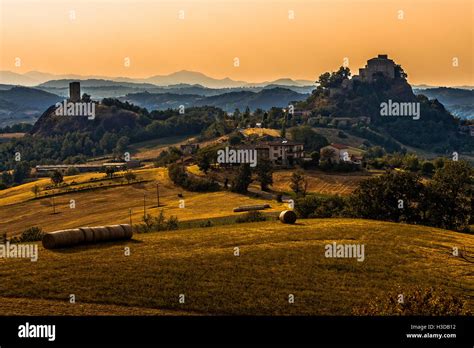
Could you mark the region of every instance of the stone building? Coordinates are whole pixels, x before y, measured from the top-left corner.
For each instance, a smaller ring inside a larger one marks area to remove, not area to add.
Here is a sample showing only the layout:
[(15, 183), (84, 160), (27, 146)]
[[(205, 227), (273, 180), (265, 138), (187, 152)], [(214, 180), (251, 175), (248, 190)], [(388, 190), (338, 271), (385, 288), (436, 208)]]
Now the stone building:
[(79, 102), (81, 99), (80, 82), (70, 82), (69, 85), (69, 96), (70, 94), (69, 101), (72, 102)]
[(352, 78), (356, 80), (358, 79), (367, 82), (371, 82), (375, 73), (381, 73), (389, 78), (395, 78), (395, 67), (396, 65), (393, 60), (389, 59), (387, 55), (378, 55), (378, 57), (374, 58), (368, 60), (366, 66), (363, 68), (359, 69), (359, 75), (356, 75)]

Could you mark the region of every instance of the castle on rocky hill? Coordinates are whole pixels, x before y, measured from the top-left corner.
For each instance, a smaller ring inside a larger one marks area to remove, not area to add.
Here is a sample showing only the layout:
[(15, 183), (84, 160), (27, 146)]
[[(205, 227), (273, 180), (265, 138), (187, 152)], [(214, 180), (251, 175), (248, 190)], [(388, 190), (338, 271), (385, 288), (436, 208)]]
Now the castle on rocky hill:
[(388, 59), (388, 55), (382, 54), (375, 58), (373, 58), (368, 60), (366, 66), (363, 68), (359, 69), (359, 75), (354, 75), (353, 78), (355, 80), (360, 80), (366, 82), (372, 82), (374, 74), (380, 73), (384, 75), (389, 78), (395, 78), (395, 69), (396, 65), (392, 59)]

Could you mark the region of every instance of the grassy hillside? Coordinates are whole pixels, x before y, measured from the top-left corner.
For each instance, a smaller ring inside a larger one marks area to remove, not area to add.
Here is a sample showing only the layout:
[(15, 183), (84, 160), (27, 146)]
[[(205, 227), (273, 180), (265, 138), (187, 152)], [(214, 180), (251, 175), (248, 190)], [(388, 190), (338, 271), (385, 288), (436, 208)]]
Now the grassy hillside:
[[(234, 215), (232, 208), (242, 205), (270, 203), (273, 208), (266, 211), (278, 211), (282, 210), (283, 205), (276, 202), (253, 198), (229, 192), (197, 193), (188, 192), (175, 186), (169, 179), (165, 168), (152, 168), (135, 171), (138, 180), (148, 180), (144, 182), (127, 185), (125, 181), (120, 185), (123, 179), (119, 179), (90, 182), (90, 178), (103, 178), (105, 173), (87, 173), (74, 176), (66, 177), (65, 182), (76, 182), (75, 188), (94, 186), (91, 190), (61, 194), (55, 197), (57, 214), (53, 214), (52, 201), (51, 197), (35, 199), (31, 190), (34, 185), (42, 187), (50, 184), (50, 180), (46, 178), (1, 191), (0, 204), (1, 213), (0, 224), (0, 233), (5, 232), (9, 235), (15, 235), (30, 227), (37, 226), (48, 232), (66, 228), (74, 228), (82, 226), (94, 226), (107, 224), (128, 223), (129, 219), (129, 209), (132, 208), (132, 219), (134, 223), (141, 222), (143, 216), (144, 194), (146, 194), (146, 204), (147, 214), (157, 216), (162, 208), (167, 217), (172, 215), (177, 216), (180, 221), (214, 218)], [(160, 182), (160, 208), (156, 206), (156, 181)], [(183, 194), (185, 205), (184, 209), (179, 208), (179, 193)], [(75, 200), (76, 208), (70, 209), (70, 199)], [(108, 188), (107, 185), (111, 183), (118, 186)]]
[[(349, 315), (355, 307), (365, 305), (376, 298), (385, 299), (389, 293), (403, 293), (415, 286), (440, 288), (467, 301), (469, 308), (473, 309), (474, 281), (470, 265), (450, 255), (453, 246), (474, 250), (474, 236), (432, 228), (364, 220), (338, 219), (301, 220), (297, 225), (284, 225), (275, 221), (169, 232), (135, 235), (132, 241), (51, 251), (40, 248), (38, 263), (16, 259), (0, 259), (0, 302), (3, 314), (72, 314), (84, 312), (88, 314), (212, 314)], [(324, 245), (332, 242), (345, 243), (360, 243), (365, 245), (365, 260), (324, 258)], [(70, 293), (76, 296), (76, 304), (68, 304)], [(295, 295), (295, 304), (288, 304), (288, 294)], [(125, 246), (131, 247), (131, 256), (124, 256)], [(12, 303), (20, 303), (24, 307), (19, 313)], [(185, 304), (179, 303), (179, 294), (185, 294)], [(234, 247), (240, 247), (240, 256), (234, 256)]]

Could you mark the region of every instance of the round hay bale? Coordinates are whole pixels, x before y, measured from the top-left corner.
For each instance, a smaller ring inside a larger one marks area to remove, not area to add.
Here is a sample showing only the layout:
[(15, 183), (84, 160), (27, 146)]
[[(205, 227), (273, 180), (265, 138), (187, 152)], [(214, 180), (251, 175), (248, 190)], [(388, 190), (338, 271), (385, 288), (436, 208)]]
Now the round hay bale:
[(91, 227), (92, 231), (93, 229), (94, 237), (94, 242), (98, 242), (103, 241), (110, 240), (111, 234), (111, 233), (107, 227), (105, 226), (99, 226), (97, 227)]
[(288, 224), (294, 224), (296, 221), (297, 217), (294, 211), (290, 210), (285, 210), (281, 212), (279, 216), (279, 220), (283, 223)]
[(133, 230), (131, 225), (127, 224), (121, 224), (121, 225), (125, 232), (124, 238), (127, 239), (131, 239), (133, 235)]
[(67, 230), (62, 230), (49, 233), (45, 234), (42, 240), (43, 246), (47, 249), (52, 249), (70, 246), (79, 244), (84, 242), (85, 237), (83, 232), (79, 229), (71, 229)]
[(93, 228), (89, 227), (80, 227), (79, 229), (83, 232), (84, 236), (84, 242), (87, 243), (93, 243), (94, 241), (94, 233)]
[(108, 229), (110, 233), (110, 240), (116, 240), (127, 239), (131, 238), (130, 230), (123, 226), (126, 226), (124, 225), (114, 225), (110, 226), (107, 226)]

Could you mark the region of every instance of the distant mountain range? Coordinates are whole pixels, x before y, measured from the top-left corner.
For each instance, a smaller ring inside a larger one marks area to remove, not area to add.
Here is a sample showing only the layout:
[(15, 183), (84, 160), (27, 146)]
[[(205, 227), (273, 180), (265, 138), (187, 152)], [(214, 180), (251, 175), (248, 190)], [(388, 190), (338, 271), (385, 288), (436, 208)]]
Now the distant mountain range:
[(430, 99), (436, 99), (440, 102), (455, 116), (466, 119), (474, 119), (474, 90), (442, 87), (437, 88), (421, 89), (417, 88), (413, 89), (415, 94), (422, 94), (426, 96)]
[(37, 119), (47, 108), (64, 99), (57, 95), (44, 91), (32, 88), (24, 87), (13, 87), (9, 86), (9, 89), (5, 89), (3, 85), (0, 85), (0, 127), (17, 123), (34, 123)]
[(168, 86), (180, 84), (186, 84), (193, 85), (198, 84), (210, 88), (258, 87), (263, 87), (269, 85), (301, 86), (309, 86), (314, 85), (314, 81), (306, 80), (293, 80), (289, 78), (284, 78), (273, 81), (266, 81), (258, 83), (251, 83), (244, 81), (236, 81), (229, 78), (219, 79), (213, 78), (199, 72), (183, 70), (166, 75), (157, 75), (145, 78), (109, 77), (92, 75), (84, 76), (80, 75), (68, 74), (58, 75), (34, 71), (21, 74), (9, 71), (0, 71), (0, 83), (4, 84), (30, 86), (36, 86), (52, 80), (105, 80), (124, 83), (145, 84), (151, 84), (157, 86)]
[(272, 107), (285, 107), (294, 102), (305, 100), (310, 94), (301, 94), (285, 88), (277, 87), (267, 89), (263, 89), (257, 92), (249, 91), (236, 91), (205, 97), (199, 95), (187, 94), (160, 93), (154, 94), (148, 92), (129, 94), (119, 99), (152, 110), (162, 110), (170, 108), (177, 109), (181, 104), (186, 107), (197, 106), (213, 106), (218, 107), (228, 112), (232, 112), (237, 108), (243, 111), (247, 106), (252, 111), (258, 108), (266, 110)]
[[(101, 100), (105, 98), (117, 98), (128, 101), (151, 110), (158, 109), (177, 108), (180, 104), (187, 107), (207, 105), (219, 107), (228, 112), (232, 112), (237, 108), (243, 110), (248, 106), (252, 111), (257, 108), (268, 109), (272, 107), (283, 107), (294, 101), (304, 100), (314, 89), (314, 85), (302, 86), (294, 84), (305, 82), (282, 79), (259, 87), (257, 84), (238, 87), (211, 88), (198, 83), (191, 84), (169, 79), (166, 82), (179, 82), (165, 86), (158, 86), (154, 83), (146, 82), (115, 81), (96, 77), (81, 81), (81, 92), (89, 94), (94, 100)], [(10, 84), (0, 84), (0, 127), (21, 122), (34, 123), (44, 110), (57, 102), (66, 99), (69, 93), (69, 82), (78, 80), (72, 76), (68, 78), (43, 81), (35, 87), (17, 87)], [(441, 87), (437, 88), (428, 88), (417, 86), (413, 88), (414, 94), (423, 94), (432, 99), (437, 99), (454, 115), (461, 118), (474, 119), (474, 90)], [(52, 78), (50, 74), (33, 72), (22, 75), (15, 74), (31, 81), (37, 81)], [(197, 73), (190, 73), (195, 77), (204, 75)], [(13, 73), (5, 74), (1, 71), (0, 78)], [(282, 86), (278, 83), (289, 83)]]
[[(280, 107), (286, 106), (291, 102), (305, 100), (310, 93), (299, 93), (287, 88), (269, 86), (262, 88), (210, 89), (198, 85), (194, 86), (185, 85), (167, 88), (159, 87), (148, 88), (144, 86), (138, 88), (130, 87), (126, 84), (114, 82), (105, 87), (81, 87), (82, 91), (90, 94), (97, 100), (109, 97), (117, 98), (123, 101), (127, 101), (150, 110), (161, 110), (171, 108), (178, 108), (181, 104), (186, 107), (207, 105), (218, 107), (228, 112), (232, 112), (237, 108), (244, 110), (247, 106), (252, 110), (259, 108), (268, 109), (273, 106)], [(50, 85), (49, 83), (37, 88), (0, 85), (0, 127), (22, 122), (34, 123), (48, 107), (66, 98), (68, 94), (68, 88), (63, 88), (64, 82), (58, 84), (54, 82), (50, 84), (57, 87), (43, 87)], [(95, 86), (94, 80), (89, 84)], [(60, 93), (51, 93), (53, 91)]]

